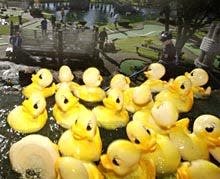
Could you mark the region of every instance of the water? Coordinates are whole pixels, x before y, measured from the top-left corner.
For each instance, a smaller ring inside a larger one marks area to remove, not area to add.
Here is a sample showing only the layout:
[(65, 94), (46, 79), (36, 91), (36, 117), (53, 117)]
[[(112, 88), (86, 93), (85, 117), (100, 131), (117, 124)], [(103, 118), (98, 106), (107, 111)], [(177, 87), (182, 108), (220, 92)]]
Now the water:
[[(88, 11), (70, 11), (68, 8), (68, 3), (64, 4), (58, 4), (56, 8), (53, 3), (46, 3), (41, 6), (45, 9), (52, 11), (55, 11), (55, 15), (57, 20), (61, 20), (62, 18), (61, 14), (60, 7), (65, 7), (64, 14), (64, 21), (68, 22), (69, 21), (76, 21), (83, 20), (87, 22), (86, 26), (90, 27), (97, 24), (100, 25), (108, 23), (113, 23), (113, 17), (115, 13), (115, 10), (112, 4), (90, 4), (90, 7)], [(130, 15), (129, 16), (121, 15), (121, 18), (135, 19), (140, 18), (141, 20), (150, 19), (156, 15), (157, 14), (155, 10), (147, 8), (140, 8), (136, 7), (139, 13)]]
[[(26, 68), (24, 67), (26, 66), (16, 65), (9, 62), (1, 62), (0, 67), (0, 74), (2, 78), (0, 81), (0, 144), (0, 156), (1, 160), (0, 165), (0, 179), (18, 179), (19, 175), (12, 170), (8, 156), (8, 152), (12, 144), (23, 138), (27, 134), (22, 134), (11, 129), (7, 122), (8, 113), (18, 105), (20, 105), (24, 98), (21, 92), (22, 88), (19, 84), (19, 81), (17, 73), (18, 69)], [(182, 114), (181, 117), (190, 117), (190, 129), (192, 130), (193, 121), (200, 115), (205, 113), (220, 116), (219, 106), (220, 104), (220, 90), (211, 92), (213, 93), (208, 99), (204, 100), (195, 100), (193, 108), (190, 112)], [(54, 96), (47, 98), (48, 121), (45, 126), (39, 131), (36, 133), (49, 137), (56, 145), (64, 130), (64, 129), (57, 124), (54, 119), (52, 115), (52, 108), (55, 103)], [(116, 130), (107, 130), (100, 128), (100, 134), (102, 141), (103, 147), (102, 154), (104, 154), (109, 144), (116, 139), (123, 138), (127, 139), (126, 132), (125, 128), (121, 128)], [(88, 108), (91, 109), (97, 104), (86, 103), (82, 101), (79, 101), (83, 104)], [(7, 81), (7, 77), (9, 77), (13, 80), (11, 85), (9, 85), (4, 81)], [(213, 160), (213, 162), (218, 163)]]
[[(10, 111), (14, 109), (17, 106), (21, 104), (25, 97), (22, 94), (22, 88), (19, 84), (18, 71), (27, 68), (27, 66), (21, 65), (17, 65), (10, 62), (0, 62), (0, 77), (1, 75), (0, 84), (0, 159), (1, 157), (0, 166), (0, 179), (16, 179), (20, 178), (20, 175), (12, 170), (9, 159), (8, 153), (11, 145), (27, 135), (29, 134), (23, 134), (15, 131), (8, 125), (7, 121), (7, 117)], [(47, 104), (48, 119), (46, 125), (39, 131), (35, 134), (40, 134), (46, 136), (52, 140), (56, 145), (60, 137), (65, 129), (58, 125), (53, 117), (52, 113), (52, 109), (55, 103), (54, 96), (46, 99)], [(103, 153), (105, 153), (108, 145), (114, 140), (118, 138), (126, 138), (126, 132), (125, 128), (121, 128), (113, 131), (108, 130), (100, 129), (100, 134), (102, 139), (103, 145)], [(94, 104), (88, 103), (81, 101), (88, 109), (92, 109), (94, 106)], [(11, 81), (10, 83), (7, 81)], [(35, 68), (38, 69), (38, 67)]]

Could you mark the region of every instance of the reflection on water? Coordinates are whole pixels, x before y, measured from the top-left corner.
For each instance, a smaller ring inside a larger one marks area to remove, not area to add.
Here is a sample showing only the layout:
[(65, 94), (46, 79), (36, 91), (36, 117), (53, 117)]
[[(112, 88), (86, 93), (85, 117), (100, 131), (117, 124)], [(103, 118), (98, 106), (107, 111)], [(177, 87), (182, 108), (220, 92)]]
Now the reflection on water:
[[(7, 122), (7, 116), (10, 111), (16, 106), (20, 105), (24, 98), (21, 92), (21, 88), (16, 82), (16, 88), (14, 85), (10, 86), (6, 85), (4, 79), (4, 75), (0, 81), (0, 134), (0, 159), (1, 157), (0, 166), (0, 179), (18, 179), (19, 177), (12, 169), (9, 161), (8, 152), (12, 144), (23, 138), (27, 134), (22, 134), (11, 129)], [(196, 118), (200, 115), (205, 113), (220, 116), (219, 105), (220, 107), (220, 90), (216, 91), (212, 91), (212, 95), (208, 98), (204, 100), (195, 100), (193, 108), (189, 113), (185, 113), (181, 114), (180, 118), (188, 117), (190, 120), (190, 130), (192, 130), (193, 123)], [(64, 129), (57, 124), (54, 119), (52, 115), (52, 108), (55, 103), (54, 96), (47, 98), (47, 102), (48, 120), (45, 126), (37, 133), (48, 137), (55, 143), (57, 144), (59, 138), (64, 131)], [(102, 141), (103, 147), (102, 154), (106, 152), (107, 146), (113, 141), (119, 138), (123, 138), (127, 139), (126, 130), (125, 128), (122, 128), (114, 130), (107, 130), (100, 128), (100, 134)], [(11, 78), (15, 78), (15, 81), (18, 80), (15, 71), (17, 71), (19, 66), (11, 63), (4, 63), (3, 66), (1, 62), (0, 69), (0, 75), (11, 74)], [(83, 104), (89, 109), (93, 108), (96, 104), (87, 103), (80, 101)], [(13, 69), (15, 74), (13, 77)], [(213, 163), (215, 161), (212, 159)], [(3, 81), (4, 83), (1, 83)]]
[[(112, 4), (90, 4), (89, 9), (88, 11), (70, 11), (68, 7), (68, 3), (59, 4), (58, 3), (56, 7), (53, 3), (47, 3), (40, 5), (45, 9), (47, 9), (51, 11), (55, 11), (55, 15), (57, 20), (61, 20), (62, 19), (61, 14), (61, 7), (64, 7), (64, 12), (65, 16), (64, 17), (64, 21), (76, 21), (83, 20), (87, 22), (86, 26), (90, 27), (96, 24), (100, 24), (111, 23), (113, 22), (113, 17), (115, 13), (115, 10)], [(142, 17), (144, 21), (144, 19), (150, 19), (156, 15), (156, 11), (154, 9), (150, 8), (145, 8), (133, 7), (140, 13), (129, 15), (129, 17), (125, 17), (121, 14), (122, 18), (127, 18), (132, 19), (132, 18), (136, 19), (138, 17)]]
[[(1, 160), (0, 165), (0, 179), (18, 179), (20, 175), (13, 171), (10, 164), (8, 153), (11, 145), (28, 134), (22, 134), (11, 129), (7, 122), (7, 116), (10, 111), (16, 106), (20, 105), (24, 99), (21, 93), (21, 89), (15, 89), (12, 87), (6, 86), (0, 83), (0, 102), (1, 100), (0, 107), (0, 156)], [(40, 134), (49, 137), (53, 142), (57, 144), (59, 138), (64, 131), (64, 129), (57, 124), (54, 119), (52, 115), (52, 108), (55, 102), (54, 100), (54, 96), (47, 98), (47, 102), (48, 120), (46, 124), (37, 134)], [(112, 130), (113, 131), (108, 130), (100, 129), (100, 134), (102, 139), (103, 147), (103, 153), (105, 153), (108, 145), (116, 139), (121, 138), (126, 138), (126, 132), (125, 128), (120, 128), (122, 129)], [(85, 104), (84, 105), (91, 109), (92, 108), (91, 104)]]

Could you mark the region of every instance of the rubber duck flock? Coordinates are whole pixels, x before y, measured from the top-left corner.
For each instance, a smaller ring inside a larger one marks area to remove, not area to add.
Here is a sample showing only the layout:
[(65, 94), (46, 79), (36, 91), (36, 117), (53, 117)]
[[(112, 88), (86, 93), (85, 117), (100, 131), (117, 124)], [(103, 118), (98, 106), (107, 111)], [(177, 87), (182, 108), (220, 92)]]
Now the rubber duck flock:
[[(92, 66), (84, 71), (82, 77), (83, 85), (74, 82), (74, 75), (68, 66), (62, 66), (58, 73), (59, 83), (54, 84), (52, 73), (47, 69), (41, 69), (31, 77), (32, 83), (22, 89), (22, 93), (26, 98), (22, 103), (9, 112), (7, 119), (9, 125), (14, 130), (28, 135), (12, 145), (9, 151), (10, 162), (13, 169), (25, 178), (58, 179), (149, 179), (155, 179), (167, 174), (172, 174), (173, 178), (182, 179), (220, 179), (220, 167), (209, 160), (212, 156), (216, 163), (220, 163), (220, 118), (211, 114), (202, 114), (195, 119), (192, 132), (189, 128), (189, 118), (179, 119), (179, 114), (189, 112), (193, 106), (194, 98), (205, 99), (211, 95), (211, 88), (203, 88), (208, 80), (208, 75), (205, 70), (198, 68), (168, 81), (160, 80), (166, 72), (164, 68), (160, 63), (152, 63), (145, 71), (146, 80), (138, 86), (131, 86), (130, 79), (122, 74), (116, 74), (110, 81), (108, 90), (102, 90), (101, 85), (103, 79), (98, 69)], [(48, 118), (46, 105), (46, 97), (55, 96), (55, 103), (52, 110), (55, 121), (65, 129), (57, 143), (53, 143), (48, 137), (34, 133), (43, 128)], [(127, 139), (116, 139), (108, 145), (107, 151), (103, 151), (102, 140), (98, 128), (104, 128), (108, 131), (123, 127), (126, 129)], [(82, 102), (94, 103), (93, 108), (89, 108)]]

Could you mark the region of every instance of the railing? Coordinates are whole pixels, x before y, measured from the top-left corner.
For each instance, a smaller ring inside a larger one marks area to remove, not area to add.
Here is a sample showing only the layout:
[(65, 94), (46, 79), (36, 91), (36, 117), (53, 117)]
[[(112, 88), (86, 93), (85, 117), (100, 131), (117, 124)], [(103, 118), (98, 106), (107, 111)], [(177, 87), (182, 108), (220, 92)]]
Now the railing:
[(22, 29), (22, 49), (35, 54), (45, 54), (46, 56), (50, 56), (50, 54), (66, 55), (74, 57), (74, 55), (87, 55), (92, 56), (94, 53), (95, 48), (97, 43), (95, 39), (95, 34), (92, 30), (88, 29), (83, 30), (81, 29), (65, 30), (51, 31), (47, 31), (46, 35), (43, 34), (41, 30)]

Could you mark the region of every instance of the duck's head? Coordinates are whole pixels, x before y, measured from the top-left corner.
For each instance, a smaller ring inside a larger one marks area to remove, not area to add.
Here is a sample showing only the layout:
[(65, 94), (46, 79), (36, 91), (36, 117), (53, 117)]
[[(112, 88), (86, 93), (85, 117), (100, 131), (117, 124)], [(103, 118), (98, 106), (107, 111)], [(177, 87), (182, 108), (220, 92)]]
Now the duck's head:
[(141, 86), (134, 87), (134, 89), (132, 97), (133, 102), (138, 105), (142, 106), (147, 105), (147, 102), (148, 104), (151, 100), (152, 102), (152, 96), (151, 91), (148, 85), (139, 85)]
[(110, 84), (110, 88), (115, 88), (119, 89), (123, 91), (129, 88), (131, 80), (130, 82), (130, 78), (125, 76), (121, 74), (117, 74), (111, 79)]
[(58, 174), (61, 179), (89, 179), (89, 175), (85, 167), (81, 161), (76, 159), (72, 157), (67, 157), (68, 156), (64, 157), (60, 157), (56, 162), (56, 166), (55, 167)]
[(52, 84), (53, 78), (52, 74), (48, 69), (42, 68), (44, 69), (40, 69), (37, 73), (32, 75), (32, 79), (31, 77), (32, 82), (37, 84), (41, 87), (44, 88), (50, 86), (51, 82)]
[(185, 75), (187, 77), (191, 80), (192, 84), (192, 85), (197, 87), (205, 85), (208, 82), (209, 78), (208, 74), (204, 69), (200, 68), (197, 68), (193, 69), (190, 73), (186, 72)]
[(22, 104), (25, 110), (33, 116), (34, 118), (39, 116), (46, 108), (46, 101), (44, 97), (41, 93), (33, 93), (30, 97), (24, 100)]
[(92, 111), (88, 110), (84, 110), (84, 111), (80, 113), (78, 117), (75, 121), (76, 122), (72, 125), (71, 129), (73, 136), (76, 140), (87, 140), (91, 141), (93, 140), (95, 135), (96, 135), (97, 129), (97, 120), (95, 115)]
[(220, 170), (218, 166), (211, 162), (207, 160), (199, 159), (197, 160), (196, 160), (188, 162), (183, 162), (179, 168), (177, 170), (176, 178), (179, 179), (189, 179), (211, 178), (219, 178), (220, 174)]
[(151, 110), (151, 113), (153, 118), (157, 125), (163, 128), (168, 129), (174, 125), (178, 119), (179, 115), (178, 111), (176, 107), (172, 102), (168, 101), (156, 101), (153, 106)]
[(220, 146), (220, 119), (213, 115), (207, 114), (203, 114), (205, 115), (201, 115), (195, 119), (193, 126), (193, 131), (194, 133), (202, 138), (206, 139), (207, 142), (210, 147), (213, 147)]
[(123, 94), (121, 90), (117, 89), (112, 89), (108, 90), (106, 98), (103, 99), (103, 102), (104, 106), (110, 109), (116, 110), (117, 111), (122, 109), (123, 103), (124, 102), (123, 99)]
[(164, 66), (162, 64), (158, 63), (153, 63), (151, 64), (150, 64), (146, 71), (144, 73), (147, 78), (151, 80), (152, 78), (152, 80), (156, 80), (161, 79), (164, 75), (166, 71)]
[(73, 108), (78, 102), (78, 98), (75, 97), (72, 93), (68, 87), (61, 86), (63, 87), (60, 87), (55, 95), (55, 99), (56, 103), (61, 110), (66, 112), (67, 111), (72, 109), (70, 108)]
[(58, 78), (60, 82), (71, 82), (74, 78), (73, 74), (71, 70), (68, 66), (64, 65), (60, 67), (59, 72)]
[(86, 69), (83, 74), (83, 78), (82, 76), (84, 84), (89, 87), (96, 87), (100, 86), (101, 83), (103, 79), (101, 75), (100, 76), (100, 72), (97, 68), (93, 67), (89, 67), (91, 68)]
[(101, 163), (104, 168), (108, 170), (110, 170), (114, 172), (118, 175), (122, 176), (134, 171), (137, 165), (140, 160), (141, 154), (140, 150), (138, 150), (136, 146), (129, 141), (127, 140), (119, 139), (114, 141), (108, 146), (107, 153), (101, 156)]
[(151, 152), (155, 150), (156, 148), (156, 133), (150, 128), (145, 125), (145, 126), (138, 121), (132, 121), (127, 124), (126, 129), (127, 135), (130, 141), (139, 149), (144, 152)]
[(181, 95), (186, 95), (190, 93), (191, 92), (192, 84), (190, 80), (190, 79), (185, 76), (182, 75), (177, 77), (176, 76), (175, 80), (171, 81), (169, 84), (169, 86), (170, 90)]

